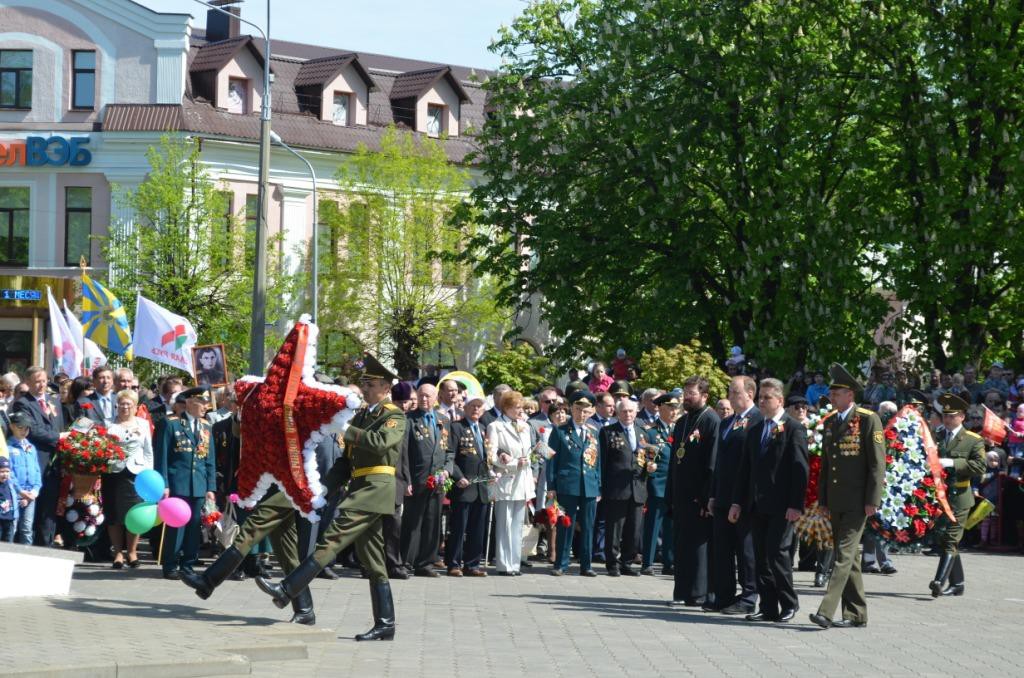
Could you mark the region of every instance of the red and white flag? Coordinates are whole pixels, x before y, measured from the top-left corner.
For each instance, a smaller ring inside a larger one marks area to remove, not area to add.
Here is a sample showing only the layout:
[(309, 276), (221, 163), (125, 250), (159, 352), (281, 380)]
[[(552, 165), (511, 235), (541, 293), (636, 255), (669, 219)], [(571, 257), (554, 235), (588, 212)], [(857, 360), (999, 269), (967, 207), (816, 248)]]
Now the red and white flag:
[(192, 373), (193, 369), (191, 348), (197, 343), (197, 335), (190, 321), (145, 298), (140, 294), (137, 298), (137, 304), (134, 331), (134, 350), (136, 358), (144, 358), (165, 364)]
[(984, 418), (981, 432), (981, 436), (996, 445), (1000, 445), (1005, 439), (1007, 435), (1008, 426), (1005, 421), (993, 412), (986, 406), (983, 405), (984, 411)]
[(81, 375), (81, 364), (83, 356), (81, 343), (76, 343), (75, 338), (68, 325), (48, 286), (47, 288), (51, 335), (54, 363), (54, 372), (63, 372), (73, 379)]

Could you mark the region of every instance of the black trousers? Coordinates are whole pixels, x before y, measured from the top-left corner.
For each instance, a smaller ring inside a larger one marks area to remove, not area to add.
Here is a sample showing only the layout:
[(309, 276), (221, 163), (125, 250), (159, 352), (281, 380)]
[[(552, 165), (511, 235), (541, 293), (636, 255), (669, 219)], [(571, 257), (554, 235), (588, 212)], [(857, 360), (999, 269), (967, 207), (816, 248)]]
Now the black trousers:
[(609, 570), (619, 567), (630, 568), (639, 549), (639, 540), (642, 524), (642, 504), (637, 504), (631, 499), (625, 500), (602, 500), (605, 522), (605, 538), (604, 551), (606, 566)]
[(484, 537), (489, 505), (478, 501), (468, 502), (456, 501), (451, 503), (451, 514), (446, 545), (445, 561), (448, 568), (460, 568), (479, 569), (483, 558)]
[(413, 494), (405, 499), (401, 529), (401, 550), (404, 561), (415, 569), (427, 569), (436, 561), (440, 540), (440, 519), (442, 496), (437, 492), (429, 490), (424, 487), (414, 491)]
[[(755, 605), (757, 598), (757, 585), (754, 547), (751, 532), (751, 517), (743, 514), (736, 524), (728, 522), (727, 509), (717, 509), (713, 518), (713, 578), (716, 603), (723, 608), (735, 602), (751, 606)], [(738, 583), (741, 590), (737, 596), (736, 589)]]
[(389, 572), (404, 566), (404, 561), (401, 548), (402, 544), (401, 538), (402, 534), (402, 521), (403, 505), (396, 505), (394, 513), (390, 516), (386, 516), (382, 519), (385, 547), (385, 561)]
[(784, 515), (764, 514), (755, 512), (752, 521), (752, 530), (756, 562), (757, 588), (760, 599), (760, 611), (769, 616), (778, 616), (781, 610), (798, 609), (798, 599), (792, 582), (792, 561), (789, 550), (794, 530), (794, 524), (785, 519)]
[(708, 592), (709, 547), (712, 531), (712, 519), (700, 515), (701, 507), (698, 502), (691, 499), (675, 500), (673, 508), (674, 543), (675, 549), (674, 600), (687, 600), (697, 602), (706, 602)]

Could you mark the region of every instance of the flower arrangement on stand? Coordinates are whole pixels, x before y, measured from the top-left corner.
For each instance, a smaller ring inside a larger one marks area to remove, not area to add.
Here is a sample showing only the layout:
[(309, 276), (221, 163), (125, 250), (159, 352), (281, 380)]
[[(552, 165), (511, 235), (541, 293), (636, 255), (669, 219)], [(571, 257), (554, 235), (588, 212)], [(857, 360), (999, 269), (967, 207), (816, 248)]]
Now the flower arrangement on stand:
[(62, 469), (72, 477), (74, 498), (79, 499), (89, 493), (99, 475), (111, 471), (115, 465), (125, 461), (125, 453), (116, 436), (109, 434), (106, 428), (82, 417), (72, 427), (68, 434), (60, 439), (57, 446)]
[(913, 406), (905, 406), (887, 425), (884, 432), (886, 451), (885, 491), (878, 511), (866, 523), (882, 540), (905, 545), (920, 542), (935, 525), (940, 515), (949, 511), (945, 498), (945, 487), (937, 450), (926, 421)]
[(69, 494), (64, 500), (64, 517), (70, 525), (74, 535), (76, 547), (83, 547), (91, 545), (99, 536), (98, 528), (104, 523), (104, 517), (98, 491), (94, 492), (91, 487), (88, 492), (78, 498)]
[(805, 492), (805, 508), (803, 514), (796, 524), (794, 529), (801, 540), (820, 549), (831, 549), (833, 545), (833, 538), (830, 521), (826, 516), (825, 510), (818, 505), (818, 490), (822, 457), (822, 441), (825, 422), (832, 413), (832, 404), (828, 404), (816, 412), (809, 414), (807, 425), (808, 431), (807, 438), (808, 442), (809, 466), (808, 482)]

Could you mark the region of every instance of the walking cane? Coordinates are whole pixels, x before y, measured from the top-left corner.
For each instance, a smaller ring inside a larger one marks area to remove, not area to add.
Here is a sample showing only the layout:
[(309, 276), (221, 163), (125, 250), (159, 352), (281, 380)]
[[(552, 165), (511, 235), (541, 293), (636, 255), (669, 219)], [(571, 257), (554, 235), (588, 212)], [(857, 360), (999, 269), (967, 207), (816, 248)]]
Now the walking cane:
[(162, 566), (162, 553), (165, 541), (166, 527), (166, 522), (162, 522), (161, 532), (160, 543), (158, 550), (157, 559), (157, 564)]
[(486, 524), (485, 537), (485, 552), (484, 565), (486, 566), (490, 561), (489, 557), (490, 549), (490, 534), (493, 512), (494, 502), (492, 501), (489, 505), (488, 516)]

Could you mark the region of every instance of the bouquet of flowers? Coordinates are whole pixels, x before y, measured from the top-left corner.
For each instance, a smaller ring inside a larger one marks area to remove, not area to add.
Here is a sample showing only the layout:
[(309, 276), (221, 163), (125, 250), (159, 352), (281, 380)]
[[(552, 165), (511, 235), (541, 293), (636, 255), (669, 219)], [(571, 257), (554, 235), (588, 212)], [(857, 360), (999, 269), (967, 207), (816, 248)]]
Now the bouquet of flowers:
[(885, 541), (906, 544), (920, 542), (935, 525), (937, 518), (948, 508), (945, 504), (945, 490), (936, 448), (926, 421), (916, 409), (906, 405), (886, 426), (884, 434), (886, 449), (885, 493), (878, 511), (868, 521), (868, 526)]
[(543, 460), (549, 460), (555, 456), (555, 452), (548, 446), (547, 442), (551, 431), (547, 427), (541, 426), (538, 430), (540, 438), (534, 448), (530, 455), (530, 460), (531, 464), (536, 464)]
[(559, 526), (568, 527), (572, 522), (562, 508), (558, 505), (557, 500), (543, 510), (536, 513), (534, 519), (535, 524), (542, 525)]
[(206, 500), (202, 508), (201, 517), (202, 525), (206, 527), (212, 527), (220, 521), (223, 515), (217, 508), (216, 504), (210, 500)]
[(92, 475), (108, 472), (112, 466), (125, 460), (124, 449), (118, 444), (119, 439), (108, 432), (106, 428), (85, 419), (79, 419), (67, 434), (58, 442), (57, 449), (61, 454), (62, 467), (71, 474)]
[(431, 491), (441, 490), (442, 494), (447, 494), (454, 484), (450, 477), (446, 477), (444, 471), (439, 469), (427, 478), (426, 483), (427, 489)]

